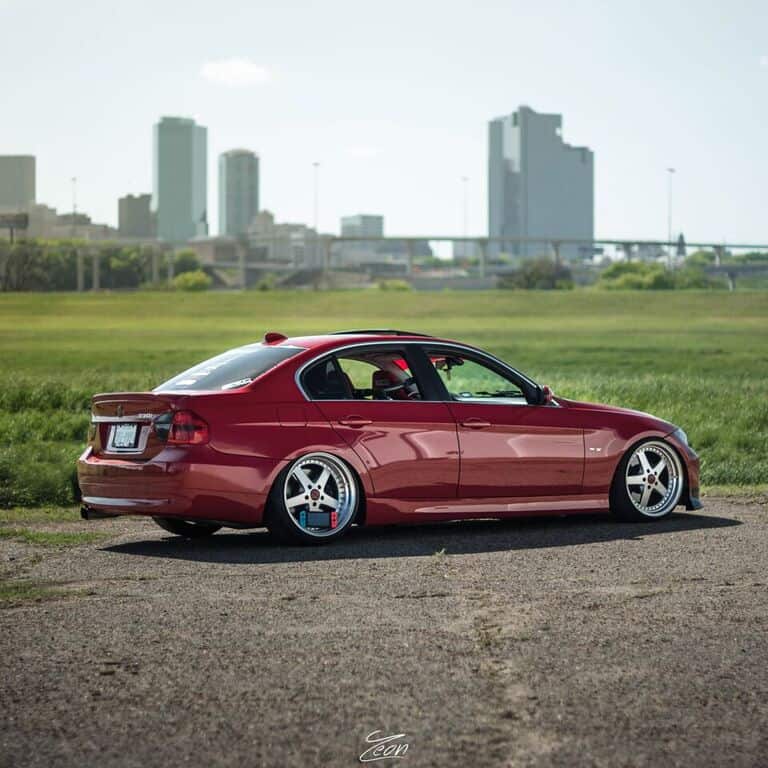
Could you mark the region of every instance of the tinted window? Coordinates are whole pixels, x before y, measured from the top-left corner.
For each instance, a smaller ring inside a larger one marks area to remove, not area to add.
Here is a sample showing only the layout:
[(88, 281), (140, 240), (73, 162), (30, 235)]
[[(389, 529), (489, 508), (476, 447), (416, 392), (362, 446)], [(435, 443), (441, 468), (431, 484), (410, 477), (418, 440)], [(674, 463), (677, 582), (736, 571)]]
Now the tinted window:
[(329, 358), (312, 366), (304, 373), (302, 380), (307, 393), (312, 399), (321, 400), (339, 400), (352, 399), (353, 395), (351, 385), (338, 367), (335, 358)]
[(526, 404), (525, 396), (517, 384), (485, 364), (458, 353), (429, 352), (429, 357), (452, 399), (463, 402), (489, 402)]
[(338, 358), (338, 363), (353, 392), (354, 399), (397, 400), (422, 399), (418, 385), (412, 375), (402, 350), (389, 350), (382, 350), (350, 352)]
[(158, 386), (154, 391), (189, 390), (226, 390), (244, 386), (279, 363), (301, 352), (302, 348), (281, 346), (266, 346), (262, 344), (253, 344), (231, 350), (201, 363), (181, 373)]
[(383, 349), (375, 350), (351, 350), (336, 358), (328, 358), (308, 368), (302, 379), (304, 387), (310, 398), (318, 400), (406, 400), (421, 399), (420, 390), (411, 373), (402, 350)]

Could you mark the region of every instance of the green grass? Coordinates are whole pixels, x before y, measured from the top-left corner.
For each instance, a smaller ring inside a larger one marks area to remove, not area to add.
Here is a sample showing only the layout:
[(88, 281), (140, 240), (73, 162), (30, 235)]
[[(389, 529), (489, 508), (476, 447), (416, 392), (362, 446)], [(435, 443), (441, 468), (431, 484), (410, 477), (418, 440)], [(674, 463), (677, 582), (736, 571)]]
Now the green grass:
[(80, 512), (78, 507), (60, 507), (50, 506), (48, 507), (19, 507), (0, 509), (0, 524), (52, 523), (69, 522), (77, 522), (81, 520)]
[(20, 580), (0, 580), (0, 607), (10, 607), (29, 602), (38, 602), (73, 595), (82, 594), (82, 592), (62, 589), (54, 584), (43, 582)]
[(187, 294), (148, 293), (83, 295), (65, 294), (0, 294), (0, 480), (0, 508), (72, 503), (71, 478), (74, 460), (84, 445), (90, 396), (96, 391), (147, 389), (192, 364), (232, 346), (259, 339), (267, 329), (296, 335), (353, 327), (401, 327), (463, 340), (488, 349), (564, 396), (601, 401), (648, 411), (684, 427), (702, 456), (704, 483), (734, 486), (768, 484), (768, 292), (604, 292), (583, 290), (567, 292), (447, 292), (443, 293), (331, 292), (262, 292)]
[(14, 527), (10, 528), (0, 527), (0, 538), (8, 538), (18, 540), (30, 544), (48, 547), (58, 547), (75, 546), (97, 542), (106, 538), (108, 534), (89, 532), (77, 532), (43, 531)]
[(703, 491), (703, 496), (736, 498), (747, 501), (757, 501), (768, 505), (768, 485), (762, 484), (757, 484), (748, 486), (730, 485), (710, 485), (705, 487)]

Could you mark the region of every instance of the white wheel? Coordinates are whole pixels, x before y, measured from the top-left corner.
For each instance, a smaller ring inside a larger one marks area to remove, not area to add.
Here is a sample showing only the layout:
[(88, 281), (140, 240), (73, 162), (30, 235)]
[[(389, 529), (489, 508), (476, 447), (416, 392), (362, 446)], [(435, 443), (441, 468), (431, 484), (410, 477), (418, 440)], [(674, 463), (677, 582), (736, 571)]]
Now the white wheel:
[(662, 440), (649, 440), (638, 445), (622, 459), (614, 481), (611, 496), (611, 506), (617, 515), (625, 519), (639, 520), (644, 519), (658, 519), (668, 514), (678, 505), (683, 491), (685, 479), (681, 461), (674, 448)]
[(339, 537), (353, 522), (358, 506), (358, 486), (353, 473), (342, 460), (330, 454), (318, 452), (301, 457), (292, 463), (283, 474), (273, 492), (271, 513), (269, 524), (277, 532), (295, 540), (318, 543)]

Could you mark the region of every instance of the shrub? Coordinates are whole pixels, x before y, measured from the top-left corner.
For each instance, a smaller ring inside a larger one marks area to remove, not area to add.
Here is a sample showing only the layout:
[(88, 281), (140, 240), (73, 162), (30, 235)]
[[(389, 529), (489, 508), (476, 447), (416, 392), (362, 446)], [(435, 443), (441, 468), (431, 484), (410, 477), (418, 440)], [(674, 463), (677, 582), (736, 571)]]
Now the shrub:
[(663, 265), (640, 262), (616, 262), (605, 269), (601, 274), (597, 283), (598, 288), (613, 290), (629, 290), (670, 289), (674, 287), (671, 275)]
[(379, 290), (386, 291), (412, 291), (412, 286), (408, 281), (401, 279), (387, 279), (379, 281), (378, 286)]
[(574, 285), (571, 270), (563, 264), (556, 264), (552, 259), (541, 257), (526, 262), (517, 270), (511, 274), (505, 275), (499, 280), (499, 288), (508, 289), (525, 289), (548, 290), (556, 289), (560, 290), (567, 289), (572, 289)]
[(687, 266), (677, 271), (668, 271), (663, 264), (638, 262), (617, 262), (605, 269), (601, 274), (597, 283), (597, 288), (612, 290), (657, 290), (686, 289), (707, 289), (724, 287), (724, 281), (708, 277), (700, 266)]
[(201, 265), (197, 255), (193, 250), (186, 249), (175, 253), (173, 261), (175, 275), (179, 275), (190, 272), (195, 272), (201, 270)]
[(686, 266), (699, 268), (709, 266), (715, 264), (716, 260), (716, 255), (713, 251), (705, 250), (697, 250), (686, 257), (685, 262)]
[(108, 248), (104, 253), (101, 260), (102, 276), (102, 285), (115, 289), (126, 288), (137, 288), (142, 281), (144, 270), (143, 258), (137, 250), (130, 248)]
[(212, 280), (203, 270), (199, 270), (185, 272), (173, 278), (173, 285), (176, 290), (187, 291), (206, 291), (212, 284)]
[(706, 274), (702, 269), (694, 267), (685, 267), (673, 273), (675, 288), (680, 289), (724, 289), (728, 287), (724, 278), (711, 277)]
[(267, 273), (261, 277), (254, 286), (256, 290), (265, 291), (273, 290), (277, 284), (277, 276), (272, 273)]

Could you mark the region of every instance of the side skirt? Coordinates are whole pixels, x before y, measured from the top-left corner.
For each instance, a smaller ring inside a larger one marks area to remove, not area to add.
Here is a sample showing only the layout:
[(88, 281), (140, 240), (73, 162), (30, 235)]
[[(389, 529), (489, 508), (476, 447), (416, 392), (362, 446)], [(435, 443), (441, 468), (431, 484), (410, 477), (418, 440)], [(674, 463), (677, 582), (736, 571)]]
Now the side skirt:
[(555, 516), (567, 514), (587, 514), (609, 512), (609, 499), (606, 495), (590, 495), (523, 497), (512, 500), (505, 498), (458, 499), (454, 501), (421, 499), (413, 500), (371, 498), (367, 500), (367, 525), (387, 525), (409, 522), (420, 522), (482, 518), (497, 518), (543, 516)]

